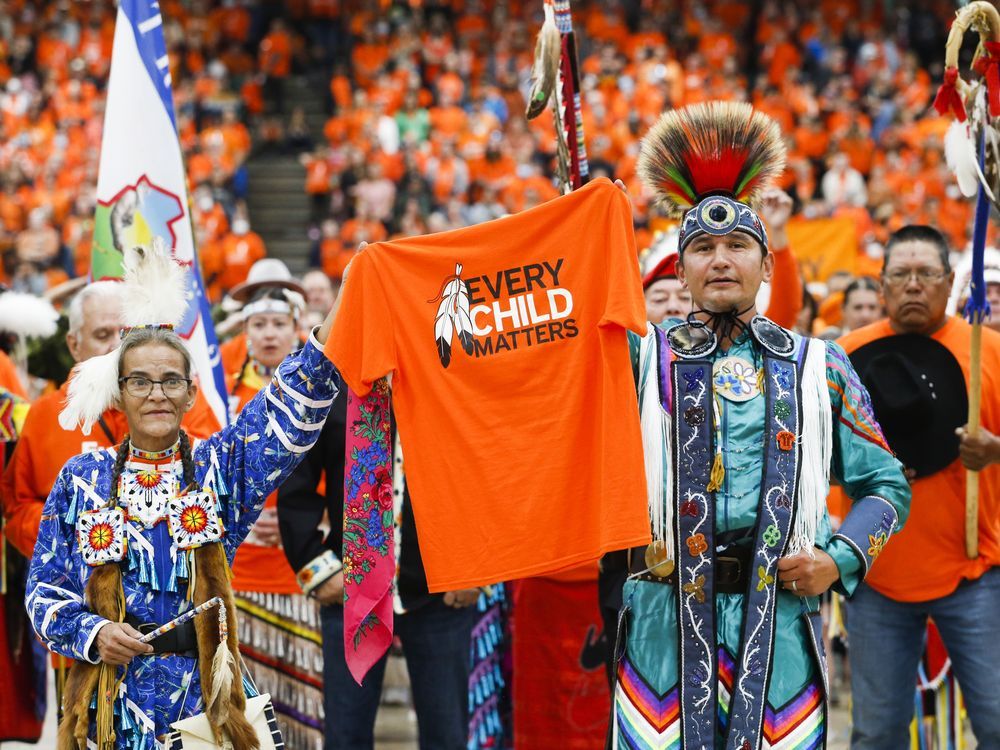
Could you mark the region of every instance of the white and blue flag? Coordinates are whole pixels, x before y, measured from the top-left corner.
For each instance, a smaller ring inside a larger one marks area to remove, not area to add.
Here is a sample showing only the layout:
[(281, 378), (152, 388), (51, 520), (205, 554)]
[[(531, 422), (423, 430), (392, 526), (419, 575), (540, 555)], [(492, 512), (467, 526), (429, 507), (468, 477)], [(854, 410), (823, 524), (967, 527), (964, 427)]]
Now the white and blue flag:
[(91, 270), (92, 279), (121, 277), (123, 249), (140, 244), (148, 244), (158, 235), (172, 248), (174, 257), (188, 268), (188, 310), (177, 330), (190, 348), (203, 393), (222, 427), (227, 423), (227, 397), (222, 363), (194, 243), (185, 171), (176, 125), (167, 52), (159, 3), (151, 0), (120, 0), (117, 14), (100, 157)]

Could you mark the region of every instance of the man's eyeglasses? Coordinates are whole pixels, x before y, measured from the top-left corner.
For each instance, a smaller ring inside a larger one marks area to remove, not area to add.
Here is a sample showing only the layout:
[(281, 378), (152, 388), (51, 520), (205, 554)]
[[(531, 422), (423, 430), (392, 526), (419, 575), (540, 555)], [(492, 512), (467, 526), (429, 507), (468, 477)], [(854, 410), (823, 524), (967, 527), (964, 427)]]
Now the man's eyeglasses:
[(945, 271), (937, 269), (923, 268), (918, 269), (897, 269), (883, 273), (883, 278), (888, 285), (897, 287), (905, 285), (909, 280), (911, 276), (915, 276), (921, 285), (933, 284), (941, 281), (948, 275)]
[(186, 378), (168, 378), (164, 380), (155, 380), (142, 376), (127, 376), (119, 378), (119, 385), (123, 387), (130, 396), (138, 398), (147, 398), (152, 392), (154, 385), (160, 385), (164, 395), (169, 398), (173, 398), (185, 395), (193, 380)]

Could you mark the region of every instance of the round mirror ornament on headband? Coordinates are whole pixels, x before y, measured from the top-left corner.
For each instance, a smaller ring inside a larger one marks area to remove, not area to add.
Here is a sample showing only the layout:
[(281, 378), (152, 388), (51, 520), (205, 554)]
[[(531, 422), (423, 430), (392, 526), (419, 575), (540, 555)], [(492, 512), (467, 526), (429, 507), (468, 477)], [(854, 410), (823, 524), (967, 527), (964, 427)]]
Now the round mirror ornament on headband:
[(734, 200), (719, 196), (714, 198), (710, 198), (702, 202), (696, 209), (698, 226), (705, 232), (714, 235), (727, 234), (737, 228), (739, 224), (739, 212)]

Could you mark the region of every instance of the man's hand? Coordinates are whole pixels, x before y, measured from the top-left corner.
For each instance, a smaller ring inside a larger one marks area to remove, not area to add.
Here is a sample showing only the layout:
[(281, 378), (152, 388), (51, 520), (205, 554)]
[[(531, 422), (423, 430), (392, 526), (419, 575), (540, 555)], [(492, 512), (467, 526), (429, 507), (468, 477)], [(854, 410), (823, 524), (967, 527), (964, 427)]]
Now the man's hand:
[(137, 640), (143, 636), (140, 632), (127, 623), (109, 622), (101, 627), (96, 638), (96, 644), (101, 661), (114, 666), (123, 666), (129, 664), (134, 657), (140, 654), (148, 654), (153, 652), (152, 646)]
[(279, 528), (279, 524), (276, 510), (272, 508), (265, 508), (254, 525), (251, 536), (248, 541), (262, 546), (277, 547), (281, 545), (281, 540)]
[(970, 435), (966, 425), (955, 430), (960, 439), (959, 455), (965, 468), (974, 471), (980, 471), (990, 464), (1000, 461), (1000, 438), (981, 427), (975, 436)]
[(813, 550), (816, 557), (812, 558), (805, 552), (782, 558), (778, 562), (778, 576), (783, 588), (799, 596), (818, 596), (826, 591), (840, 578), (839, 570), (833, 558), (824, 551), (817, 548)]
[(444, 605), (458, 609), (464, 608), (474, 604), (478, 601), (480, 594), (480, 589), (476, 588), (466, 589), (446, 592), (443, 597)]
[(312, 593), (313, 597), (323, 605), (339, 604), (343, 604), (344, 600), (344, 585), (343, 572), (339, 571), (318, 586)]
[(769, 246), (775, 250), (780, 250), (788, 247), (788, 239), (786, 231), (787, 224), (791, 216), (793, 204), (792, 198), (785, 192), (775, 187), (765, 192), (762, 199), (760, 214), (766, 225), (769, 236)]

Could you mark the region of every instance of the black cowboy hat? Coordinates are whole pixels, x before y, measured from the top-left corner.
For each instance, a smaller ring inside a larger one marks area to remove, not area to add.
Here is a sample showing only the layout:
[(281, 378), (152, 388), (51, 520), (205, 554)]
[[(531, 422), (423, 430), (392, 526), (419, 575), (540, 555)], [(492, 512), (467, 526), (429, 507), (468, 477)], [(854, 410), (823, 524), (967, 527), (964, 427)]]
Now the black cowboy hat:
[(934, 474), (951, 464), (959, 456), (959, 440), (954, 430), (967, 422), (968, 412), (967, 386), (960, 365), (950, 350), (930, 337), (917, 334), (901, 334), (878, 339), (857, 349), (849, 357), (871, 397), (875, 416), (882, 428), (889, 445), (906, 468), (914, 470), (918, 478)]

